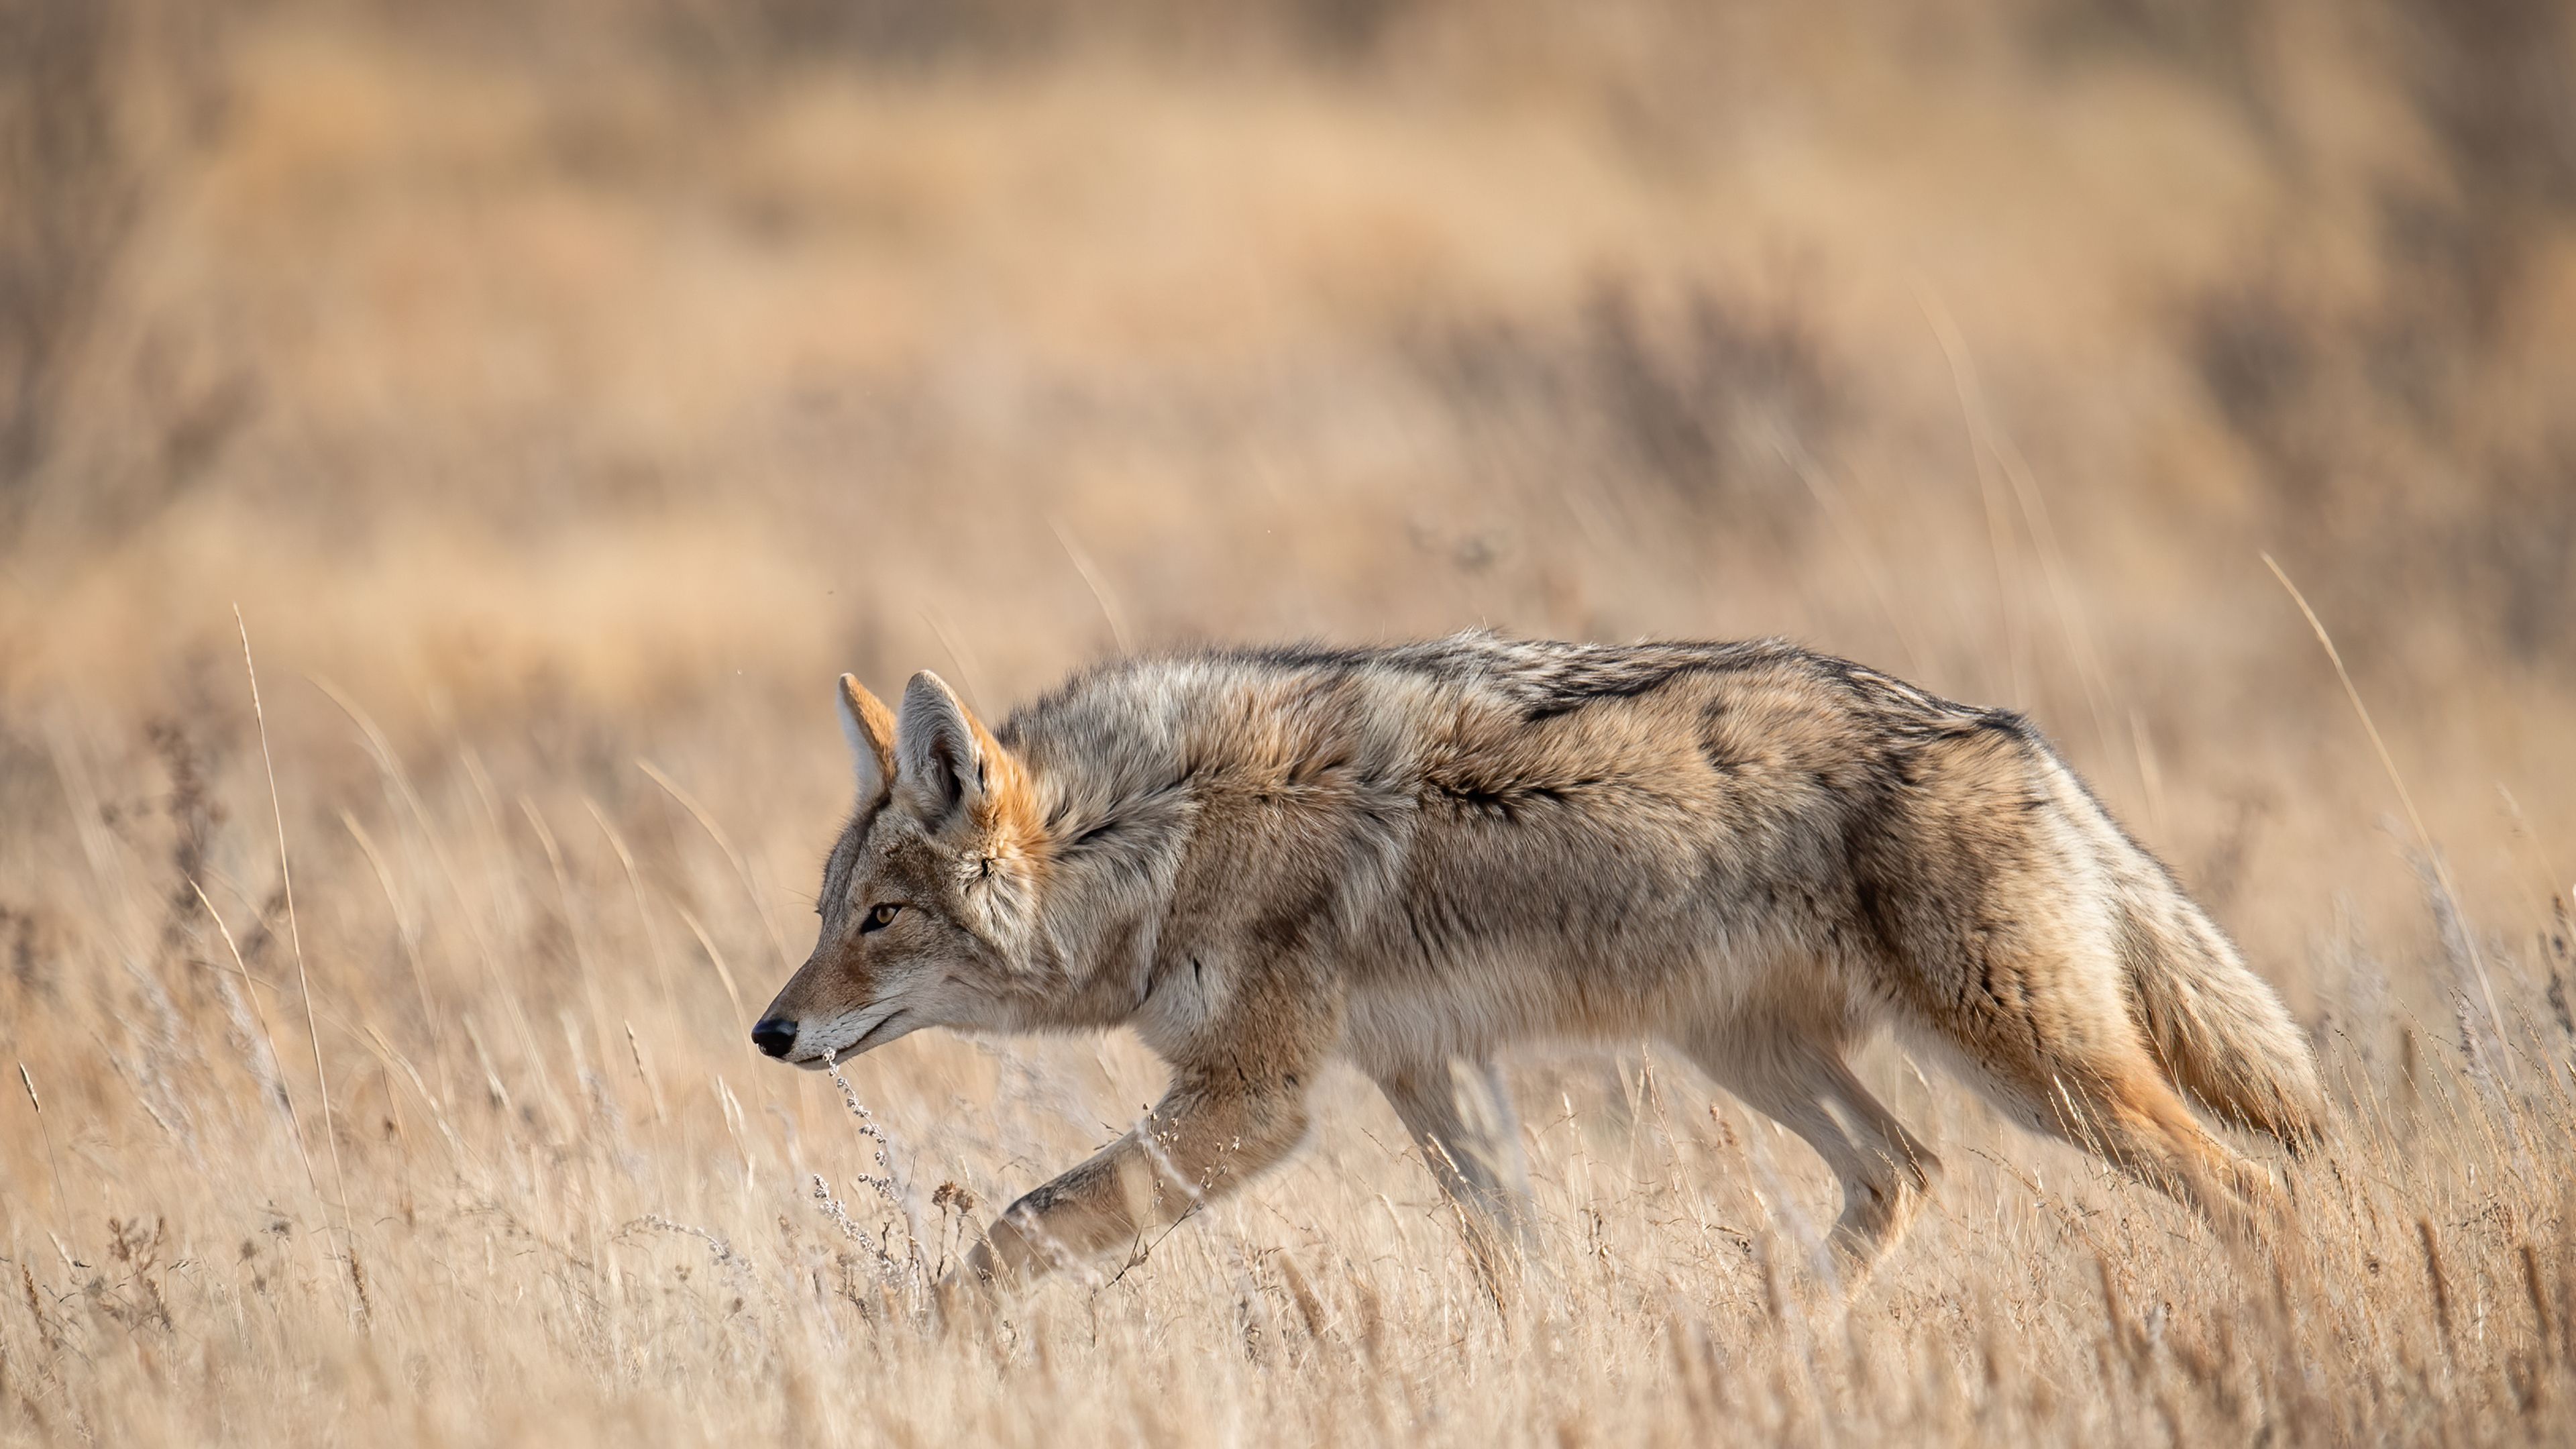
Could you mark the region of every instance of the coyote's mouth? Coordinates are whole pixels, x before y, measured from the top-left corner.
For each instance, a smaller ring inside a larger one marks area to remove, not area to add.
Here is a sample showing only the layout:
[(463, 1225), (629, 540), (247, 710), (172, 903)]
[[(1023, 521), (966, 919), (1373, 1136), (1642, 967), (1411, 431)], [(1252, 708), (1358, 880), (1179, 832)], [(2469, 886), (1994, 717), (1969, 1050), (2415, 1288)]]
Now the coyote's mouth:
[(796, 1059), (795, 1065), (810, 1070), (821, 1070), (827, 1065), (837, 1065), (862, 1053), (873, 1045), (891, 1039), (887, 1034), (889, 1030), (910, 1016), (908, 1009), (896, 1007), (867, 1028), (848, 1045)]

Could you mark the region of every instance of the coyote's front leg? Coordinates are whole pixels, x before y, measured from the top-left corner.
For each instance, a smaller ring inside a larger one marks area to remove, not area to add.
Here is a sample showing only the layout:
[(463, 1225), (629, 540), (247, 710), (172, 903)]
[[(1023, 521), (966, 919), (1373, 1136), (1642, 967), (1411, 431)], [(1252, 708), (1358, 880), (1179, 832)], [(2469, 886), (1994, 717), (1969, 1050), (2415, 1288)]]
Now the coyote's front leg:
[(1171, 1066), (1173, 1078), (1163, 1098), (1137, 1127), (1080, 1166), (1028, 1193), (1003, 1213), (969, 1255), (959, 1275), (967, 1288), (1013, 1289), (1060, 1266), (1118, 1252), (1142, 1252), (1159, 1232), (1289, 1155), (1308, 1130), (1308, 1096), (1341, 1031), (1338, 984), (1316, 961), (1296, 952), (1233, 952), (1214, 948), (1185, 955), (1139, 1026)]
[(1213, 1073), (1181, 1074), (1141, 1124), (1088, 1161), (1025, 1195), (1000, 1216), (965, 1261), (967, 1286), (1018, 1287), (1057, 1267), (1120, 1251), (1134, 1252), (1150, 1246), (1151, 1236), (1285, 1157), (1306, 1133), (1306, 1072), (1275, 1075), (1267, 1081), (1211, 1080)]

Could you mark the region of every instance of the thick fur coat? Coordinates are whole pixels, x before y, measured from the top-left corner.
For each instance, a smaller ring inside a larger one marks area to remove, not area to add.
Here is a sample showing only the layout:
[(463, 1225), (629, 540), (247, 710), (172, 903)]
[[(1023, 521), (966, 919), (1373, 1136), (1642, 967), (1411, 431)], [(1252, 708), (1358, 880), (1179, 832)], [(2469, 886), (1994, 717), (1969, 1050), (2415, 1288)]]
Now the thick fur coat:
[(2184, 1104), (2298, 1144), (2317, 1130), (2323, 1104), (2308, 1046), (2279, 1001), (2161, 864), (2122, 830), (2039, 734), (2016, 714), (1958, 705), (1869, 669), (1777, 642), (1603, 646), (1514, 641), (1478, 633), (1401, 647), (1214, 652), (1122, 661), (1082, 674), (991, 732), (931, 673), (914, 677), (896, 716), (845, 675), (840, 708), (857, 767), (859, 805), (824, 869), (819, 942), (754, 1032), (770, 1054), (813, 1068), (928, 1026), (1044, 1031), (1130, 1025), (1173, 1069), (1170, 1090), (1136, 1131), (1009, 1208), (970, 1262), (974, 1280), (1004, 1284), (1122, 1247), (1287, 1155), (1307, 1132), (1310, 1087), (1336, 1058), (1378, 1082), (1446, 1188), (1490, 1224), (1526, 1221), (1519, 1135), (1490, 1065), (1497, 1050), (1524, 1040), (1663, 1041), (1815, 1147), (1844, 1189), (1833, 1241), (1848, 1272), (1864, 1272), (1900, 1235), (1934, 1184), (1938, 1162), (1847, 1070), (1849, 1050), (1887, 1027), (2031, 1128), (2077, 1142), (2231, 1225), (2278, 1198), (2269, 1178), (2223, 1145)]

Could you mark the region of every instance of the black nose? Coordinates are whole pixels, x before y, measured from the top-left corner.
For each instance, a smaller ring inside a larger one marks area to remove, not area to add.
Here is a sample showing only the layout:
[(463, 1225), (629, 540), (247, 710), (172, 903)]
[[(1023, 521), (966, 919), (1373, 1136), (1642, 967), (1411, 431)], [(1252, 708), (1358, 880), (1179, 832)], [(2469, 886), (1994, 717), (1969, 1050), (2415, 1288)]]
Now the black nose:
[(795, 1021), (779, 1018), (768, 1018), (757, 1023), (752, 1031), (752, 1038), (756, 1046), (767, 1055), (774, 1058), (783, 1058), (792, 1048), (797, 1035), (798, 1025)]

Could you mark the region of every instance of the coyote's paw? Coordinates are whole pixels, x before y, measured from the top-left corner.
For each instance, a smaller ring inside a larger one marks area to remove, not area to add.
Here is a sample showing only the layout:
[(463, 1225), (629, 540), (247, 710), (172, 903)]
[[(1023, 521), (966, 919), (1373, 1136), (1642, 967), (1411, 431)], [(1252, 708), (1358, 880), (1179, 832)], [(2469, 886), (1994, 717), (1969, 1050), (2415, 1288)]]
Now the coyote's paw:
[(988, 1339), (1000, 1322), (1001, 1295), (992, 1278), (969, 1263), (954, 1268), (933, 1286), (933, 1303), (943, 1336)]

